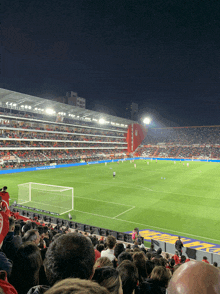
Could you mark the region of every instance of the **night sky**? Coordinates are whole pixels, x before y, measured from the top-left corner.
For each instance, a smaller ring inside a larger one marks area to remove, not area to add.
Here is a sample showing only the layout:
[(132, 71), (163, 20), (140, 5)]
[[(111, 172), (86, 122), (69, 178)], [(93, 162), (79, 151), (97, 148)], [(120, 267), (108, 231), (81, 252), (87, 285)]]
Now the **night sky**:
[(149, 1), (129, 0), (74, 0), (70, 1), (42, 0), (7, 0), (1, 1), (1, 25), (0, 36), (3, 46), (13, 57), (14, 62), (0, 86), (9, 89), (41, 97), (48, 98), (55, 96), (63, 96), (70, 90), (77, 92), (80, 97), (86, 98), (87, 108), (119, 116), (130, 118), (126, 106), (132, 102), (139, 103), (140, 116), (148, 113), (158, 126), (162, 123), (169, 125), (209, 125), (220, 124), (220, 1), (209, 1), (153, 0)]

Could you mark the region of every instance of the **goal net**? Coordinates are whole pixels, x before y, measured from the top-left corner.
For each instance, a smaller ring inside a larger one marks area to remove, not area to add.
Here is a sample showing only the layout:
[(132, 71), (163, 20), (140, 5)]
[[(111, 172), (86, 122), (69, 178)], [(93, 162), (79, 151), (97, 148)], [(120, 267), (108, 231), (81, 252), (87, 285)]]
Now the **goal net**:
[(30, 183), (18, 184), (18, 203), (26, 205), (33, 208), (46, 210), (52, 212), (59, 213), (60, 215), (68, 212), (74, 209), (74, 189), (71, 187), (57, 186), (38, 183), (28, 182)]

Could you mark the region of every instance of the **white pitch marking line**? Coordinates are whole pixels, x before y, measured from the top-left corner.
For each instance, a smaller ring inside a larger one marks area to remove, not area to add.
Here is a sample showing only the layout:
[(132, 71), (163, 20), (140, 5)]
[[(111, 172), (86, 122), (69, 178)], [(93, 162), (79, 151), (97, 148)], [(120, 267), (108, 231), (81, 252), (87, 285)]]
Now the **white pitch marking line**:
[(101, 202), (114, 204), (119, 205), (131, 207), (131, 205), (122, 204), (118, 203), (112, 202), (102, 200), (92, 199), (94, 198), (89, 198), (78, 196), (73, 196), (76, 198), (80, 198), (90, 200), (97, 201)]
[(134, 206), (129, 209), (121, 213), (114, 217), (112, 218), (115, 219), (119, 216), (135, 208), (135, 206)]
[(131, 221), (129, 221), (121, 219), (116, 219), (113, 217), (105, 216), (97, 214), (86, 212), (74, 209), (73, 212), (75, 211), (80, 212), (86, 214), (94, 215), (97, 216), (107, 218), (114, 220), (120, 221), (128, 223), (136, 224), (152, 228), (156, 229), (160, 231), (166, 232), (167, 231), (175, 233), (177, 233), (178, 237), (180, 235), (182, 236), (187, 235), (200, 238), (206, 239), (214, 241), (218, 241), (219, 242), (220, 240), (208, 238), (209, 237), (195, 235), (178, 231), (162, 228), (154, 226), (151, 226), (147, 224), (143, 224)]
[(86, 212), (74, 209), (73, 212), (75, 211), (83, 213), (92, 215), (106, 218), (113, 219), (112, 217), (105, 216), (97, 214)]

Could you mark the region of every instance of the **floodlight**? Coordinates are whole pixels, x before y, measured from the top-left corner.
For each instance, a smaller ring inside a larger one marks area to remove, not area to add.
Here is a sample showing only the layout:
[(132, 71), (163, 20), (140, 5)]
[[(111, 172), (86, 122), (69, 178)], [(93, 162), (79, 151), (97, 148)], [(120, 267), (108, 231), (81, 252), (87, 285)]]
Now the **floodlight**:
[(151, 121), (152, 120), (148, 117), (146, 117), (146, 119), (145, 117), (143, 121), (145, 125), (146, 124), (149, 125)]
[(55, 114), (53, 113), (56, 111), (52, 110), (54, 109), (48, 108), (44, 110), (46, 111), (45, 112), (49, 115)]
[(105, 121), (102, 117), (100, 120), (99, 118), (99, 123), (102, 124), (106, 123), (105, 122)]

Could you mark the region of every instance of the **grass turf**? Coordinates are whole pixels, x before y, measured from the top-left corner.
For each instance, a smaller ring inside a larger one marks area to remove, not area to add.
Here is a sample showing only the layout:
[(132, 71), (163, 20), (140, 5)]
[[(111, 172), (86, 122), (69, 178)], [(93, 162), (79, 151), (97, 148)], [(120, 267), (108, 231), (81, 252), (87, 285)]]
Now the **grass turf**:
[[(220, 220), (219, 212), (220, 204), (220, 164), (205, 162), (189, 162), (189, 167), (182, 162), (164, 161), (149, 161), (149, 166), (146, 161), (139, 160), (135, 162), (138, 168), (128, 161), (118, 163), (99, 164), (75, 167), (1, 175), (2, 185), (6, 185), (13, 202), (17, 199), (18, 191), (17, 184), (31, 182), (70, 187), (74, 187), (74, 204), (75, 210), (71, 212), (74, 221), (124, 232), (133, 230), (136, 226), (140, 229), (151, 229), (220, 244), (219, 228)], [(44, 195), (37, 200), (41, 203), (41, 208), (54, 211), (54, 207), (44, 207), (45, 197)], [(63, 214), (62, 218), (67, 218), (67, 214)], [(63, 199), (57, 202), (58, 207)], [(113, 179), (113, 171), (117, 173)]]

